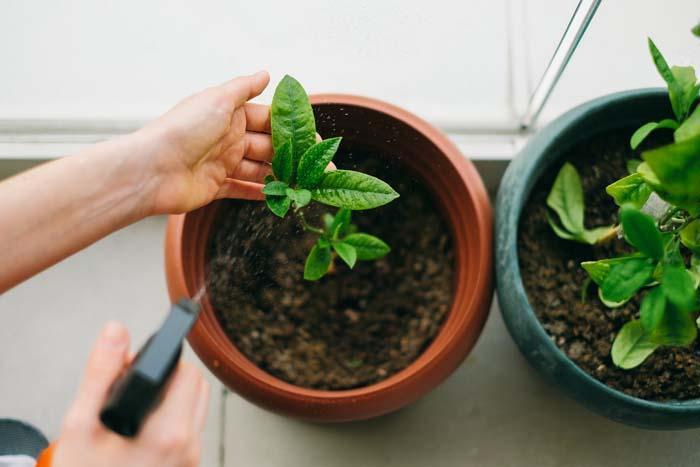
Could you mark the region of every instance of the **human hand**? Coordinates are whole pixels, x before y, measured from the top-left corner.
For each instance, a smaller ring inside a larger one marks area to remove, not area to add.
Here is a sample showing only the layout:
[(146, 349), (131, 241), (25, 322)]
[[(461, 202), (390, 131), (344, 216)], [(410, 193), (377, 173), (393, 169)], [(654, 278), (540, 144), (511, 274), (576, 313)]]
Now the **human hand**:
[(236, 78), (221, 85), (212, 87), (186, 98), (169, 111), (140, 130), (135, 135), (148, 154), (146, 171), (150, 190), (149, 214), (178, 213), (190, 211), (219, 198), (263, 199), (261, 184), (265, 176), (270, 173), (270, 164), (273, 154), (270, 132), (270, 107), (247, 102), (264, 91), (270, 79), (266, 71), (251, 75)]
[(122, 437), (106, 429), (99, 420), (99, 412), (106, 399), (110, 386), (128, 361), (129, 336), (127, 331), (121, 324), (109, 323), (102, 331), (93, 349), (77, 396), (64, 421), (63, 427), (53, 453), (52, 467), (121, 467), (125, 466), (154, 467), (189, 467), (198, 465), (200, 456), (200, 439), (206, 417), (209, 395), (209, 386), (197, 369), (187, 364), (181, 364), (174, 373), (160, 405), (146, 420), (137, 437), (132, 439)]

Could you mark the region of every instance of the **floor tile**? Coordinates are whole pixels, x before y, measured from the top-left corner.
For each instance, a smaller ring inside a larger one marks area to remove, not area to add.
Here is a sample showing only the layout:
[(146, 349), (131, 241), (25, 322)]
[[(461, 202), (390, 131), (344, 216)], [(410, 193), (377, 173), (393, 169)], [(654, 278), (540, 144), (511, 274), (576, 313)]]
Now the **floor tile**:
[[(57, 437), (63, 415), (72, 399), (92, 343), (103, 323), (111, 319), (119, 320), (127, 326), (132, 336), (132, 347), (137, 347), (157, 328), (164, 316), (169, 302), (164, 281), (162, 244), (166, 218), (160, 217), (145, 220), (118, 232), (24, 283), (0, 297), (0, 373), (2, 377), (0, 388), (0, 416), (24, 419), (39, 427), (51, 438)], [(205, 372), (212, 383), (212, 400), (204, 440), (206, 446), (203, 465), (213, 467), (218, 465), (220, 409), (220, 386), (213, 376)], [(191, 361), (198, 361), (188, 349), (184, 355)]]
[(331, 467), (352, 467), (499, 466), (567, 467), (632, 465), (645, 467), (698, 465), (700, 457), (695, 445), (700, 430), (681, 432), (649, 432), (622, 426), (588, 412), (546, 385), (524, 360), (509, 337), (495, 304), (484, 333), (474, 351), (456, 373), (435, 391), (415, 404), (394, 414), (370, 421), (339, 425), (318, 425), (301, 422), (269, 413), (232, 394), (226, 401), (225, 466), (290, 467), (326, 466)]

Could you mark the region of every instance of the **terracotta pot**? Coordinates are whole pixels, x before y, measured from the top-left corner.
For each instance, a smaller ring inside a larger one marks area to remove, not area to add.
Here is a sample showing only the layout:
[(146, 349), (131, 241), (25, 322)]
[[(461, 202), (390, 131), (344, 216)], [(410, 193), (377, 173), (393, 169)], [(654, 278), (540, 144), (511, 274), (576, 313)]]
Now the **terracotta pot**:
[(534, 136), (509, 167), (501, 183), (496, 206), (496, 266), (499, 303), (504, 320), (513, 338), (526, 358), (553, 385), (557, 386), (566, 394), (594, 412), (619, 422), (648, 429), (676, 429), (700, 427), (700, 400), (655, 402), (630, 396), (607, 386), (583, 371), (556, 346), (541, 325), (529, 303), (520, 273), (517, 247), (518, 227), (521, 212), (539, 178), (551, 166), (561, 164), (561, 160), (572, 147), (600, 133), (612, 130), (637, 127), (644, 123), (672, 117), (667, 91), (660, 89), (649, 89), (616, 93), (590, 101), (564, 114)]
[[(400, 163), (424, 182), (431, 192), (451, 231), (455, 249), (454, 295), (450, 310), (441, 329), (432, 343), (419, 358), (406, 368), (383, 381), (369, 386), (350, 390), (328, 391), (308, 389), (289, 384), (263, 371), (246, 358), (231, 342), (220, 325), (209, 301), (205, 296), (201, 317), (188, 338), (197, 355), (224, 384), (250, 401), (270, 410), (312, 421), (338, 422), (370, 418), (396, 410), (429, 392), (455, 370), (476, 342), (487, 317), (492, 296), (492, 218), (487, 193), (475, 168), (444, 135), (424, 121), (401, 109), (373, 99), (344, 95), (316, 95), (311, 98), (320, 135), (342, 136), (346, 139), (374, 147), (381, 153), (400, 154)], [(205, 281), (205, 256), (211, 227), (217, 208), (216, 202), (190, 213), (169, 218), (165, 243), (167, 281), (171, 300), (193, 296)]]

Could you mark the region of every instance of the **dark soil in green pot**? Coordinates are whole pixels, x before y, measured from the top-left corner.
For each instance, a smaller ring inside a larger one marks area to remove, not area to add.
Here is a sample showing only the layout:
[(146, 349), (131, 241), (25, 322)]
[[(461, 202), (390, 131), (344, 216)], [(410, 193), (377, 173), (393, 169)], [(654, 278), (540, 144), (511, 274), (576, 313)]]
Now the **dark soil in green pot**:
[[(638, 368), (623, 371), (612, 364), (610, 350), (614, 337), (623, 324), (638, 314), (639, 302), (634, 300), (622, 307), (614, 309), (607, 308), (598, 299), (594, 285), (585, 286), (587, 275), (580, 265), (581, 261), (613, 256), (627, 250), (624, 242), (614, 242), (604, 247), (592, 247), (562, 240), (555, 236), (547, 222), (545, 200), (556, 174), (564, 162), (568, 161), (575, 165), (582, 177), (586, 207), (586, 221), (594, 225), (610, 225), (617, 220), (617, 208), (605, 192), (604, 187), (626, 174), (625, 163), (633, 154), (629, 147), (629, 137), (641, 123), (670, 116), (671, 111), (666, 92), (661, 90), (642, 90), (614, 94), (587, 103), (565, 114), (536, 135), (512, 163), (503, 179), (496, 206), (496, 250), (498, 295), (503, 317), (512, 336), (527, 359), (550, 381), (589, 409), (619, 422), (651, 429), (680, 429), (700, 426), (700, 344), (696, 343), (689, 348), (666, 348), (656, 353)], [(662, 135), (644, 144), (657, 145), (667, 142)]]

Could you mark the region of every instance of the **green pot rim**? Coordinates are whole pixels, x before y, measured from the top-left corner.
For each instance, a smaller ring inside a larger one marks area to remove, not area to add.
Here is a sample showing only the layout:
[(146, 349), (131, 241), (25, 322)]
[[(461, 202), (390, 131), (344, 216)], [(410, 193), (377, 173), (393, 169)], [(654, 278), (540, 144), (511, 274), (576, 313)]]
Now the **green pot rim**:
[[(538, 179), (547, 168), (558, 162), (570, 147), (598, 132), (636, 124), (640, 118), (605, 120), (593, 128), (585, 129), (596, 116), (605, 114), (622, 106), (637, 105), (655, 108), (657, 113), (668, 99), (666, 90), (661, 88), (649, 88), (610, 94), (585, 103), (562, 115), (535, 135), (510, 164), (501, 182), (496, 202), (495, 245), (497, 292), (502, 315), (510, 333), (523, 354), (549, 381), (563, 389), (565, 393), (593, 411), (616, 421), (643, 428), (658, 429), (682, 429), (700, 426), (700, 399), (684, 401), (654, 402), (631, 396), (608, 386), (589, 375), (568, 358), (551, 340), (537, 318), (528, 300), (520, 273), (517, 248), (518, 225), (521, 211)], [(580, 127), (585, 127), (574, 137), (564, 136)]]

